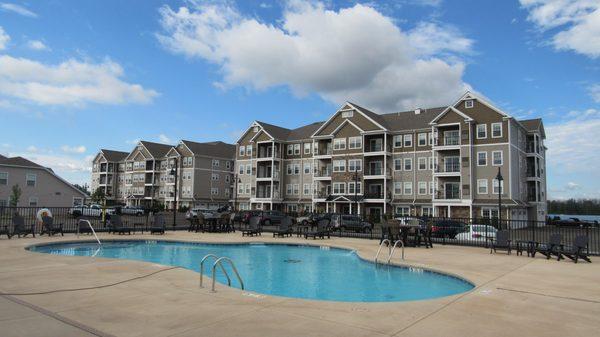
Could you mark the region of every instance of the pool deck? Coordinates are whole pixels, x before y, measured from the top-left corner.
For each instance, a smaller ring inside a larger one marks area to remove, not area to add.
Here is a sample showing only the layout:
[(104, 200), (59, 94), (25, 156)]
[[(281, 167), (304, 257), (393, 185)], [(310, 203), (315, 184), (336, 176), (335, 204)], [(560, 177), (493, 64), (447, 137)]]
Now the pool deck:
[[(304, 300), (255, 294), (219, 285), (215, 294), (208, 288), (199, 288), (197, 273), (183, 269), (143, 262), (99, 258), (56, 256), (30, 252), (24, 249), (28, 245), (50, 242), (78, 240), (74, 234), (57, 237), (0, 239), (0, 292), (11, 295), (0, 295), (0, 333), (3, 337), (46, 336), (260, 336), (497, 336), (596, 336), (600, 330), (600, 258), (593, 258), (593, 263), (549, 260), (542, 257), (531, 258), (501, 253), (490, 256), (488, 249), (437, 245), (432, 249), (406, 248), (406, 259), (393, 258), (394, 262), (435, 269), (463, 277), (476, 284), (477, 288), (467, 293), (433, 300), (387, 303), (350, 303)], [(187, 232), (169, 232), (164, 236), (136, 235), (128, 236), (102, 235), (100, 239), (157, 239), (208, 242), (280, 242), (327, 245), (356, 249), (361, 257), (372, 260), (378, 248), (378, 241), (342, 238), (312, 241), (299, 238), (273, 239), (267, 234), (257, 238), (242, 238), (240, 233), (226, 234), (191, 234)]]

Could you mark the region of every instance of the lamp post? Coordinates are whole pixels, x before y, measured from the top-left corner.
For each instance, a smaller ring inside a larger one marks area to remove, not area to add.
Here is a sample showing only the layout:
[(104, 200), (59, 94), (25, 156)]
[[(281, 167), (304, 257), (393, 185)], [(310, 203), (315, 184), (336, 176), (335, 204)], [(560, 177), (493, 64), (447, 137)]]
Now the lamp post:
[(233, 194), (234, 192), (234, 203), (233, 208), (234, 212), (237, 212), (237, 203), (238, 187), (238, 183), (242, 182), (241, 181), (241, 180), (238, 176), (238, 174), (234, 174), (234, 189)]
[(496, 178), (498, 185), (498, 225), (500, 230), (502, 227), (501, 221), (502, 217), (501, 205), (502, 185), (503, 178), (501, 174), (501, 169), (502, 168), (498, 167), (498, 173), (496, 177)]
[(174, 195), (173, 208), (173, 224), (174, 228), (176, 225), (176, 221), (177, 203), (177, 183), (178, 167), (177, 158), (174, 158), (174, 165), (171, 169), (170, 174), (172, 176), (174, 176), (174, 190), (173, 197)]

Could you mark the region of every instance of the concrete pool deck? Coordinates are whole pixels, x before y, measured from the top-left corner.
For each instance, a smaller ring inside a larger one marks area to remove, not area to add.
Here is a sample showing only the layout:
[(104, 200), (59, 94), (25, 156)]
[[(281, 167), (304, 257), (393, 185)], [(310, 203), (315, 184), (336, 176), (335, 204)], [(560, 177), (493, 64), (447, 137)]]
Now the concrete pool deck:
[[(387, 303), (346, 303), (292, 299), (251, 293), (219, 285), (216, 294), (198, 286), (198, 274), (192, 271), (144, 262), (98, 258), (60, 256), (30, 252), (24, 248), (33, 244), (77, 240), (75, 235), (68, 234), (62, 237), (0, 239), (0, 292), (7, 295), (0, 295), (0, 333), (4, 336), (312, 336), (596, 336), (600, 330), (600, 258), (592, 258), (593, 263), (550, 260), (503, 254), (490, 255), (488, 249), (480, 248), (436, 245), (433, 249), (407, 248), (404, 262), (397, 255), (393, 262), (435, 269), (463, 277), (476, 284), (477, 288), (467, 293), (433, 300)], [(300, 238), (272, 239), (269, 234), (256, 238), (242, 238), (239, 232), (231, 234), (200, 234), (184, 232), (167, 232), (165, 236), (135, 235), (129, 236), (101, 235), (101, 239), (156, 239), (207, 242), (280, 242), (327, 245), (356, 249), (361, 257), (372, 260), (378, 248), (378, 240), (339, 238), (313, 241)], [(89, 235), (80, 238), (90, 240)]]

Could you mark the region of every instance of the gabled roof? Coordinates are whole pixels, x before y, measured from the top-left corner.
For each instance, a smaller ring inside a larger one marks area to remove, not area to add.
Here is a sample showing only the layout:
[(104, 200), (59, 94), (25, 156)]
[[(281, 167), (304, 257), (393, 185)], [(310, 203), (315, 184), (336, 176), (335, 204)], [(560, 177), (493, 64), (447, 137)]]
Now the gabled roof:
[(277, 126), (263, 122), (259, 121), (256, 121), (269, 135), (277, 140), (286, 140), (291, 130), (289, 129)]
[(110, 162), (118, 162), (123, 160), (127, 157), (129, 153), (127, 152), (110, 150), (106, 149), (101, 149), (100, 151), (103, 155), (106, 160)]
[(206, 142), (201, 143), (185, 140), (180, 141), (195, 155), (212, 157), (225, 158), (234, 158), (235, 156), (236, 149), (235, 145), (226, 143), (220, 141)]
[(8, 158), (4, 156), (0, 154), (0, 159), (5, 159)]
[(373, 112), (354, 103), (350, 102), (347, 103), (351, 105), (351, 106), (358, 110), (381, 127), (385, 129), (388, 129), (387, 124), (384, 118), (379, 114)]
[(389, 129), (393, 131), (410, 130), (431, 128), (429, 124), (431, 120), (441, 113), (447, 107), (435, 107), (437, 108), (420, 109), (420, 113), (416, 114), (414, 110), (391, 113), (380, 115), (386, 122)]
[(524, 128), (529, 132), (530, 131), (540, 131), (545, 138), (545, 129), (544, 131), (543, 123), (541, 118), (534, 118), (536, 119), (521, 120), (519, 121)]
[(35, 163), (29, 160), (22, 157), (4, 157), (3, 155), (1, 159), (0, 157), (0, 165), (7, 165), (24, 167), (37, 168), (41, 168), (45, 169), (45, 167)]
[(320, 121), (322, 122), (317, 122), (304, 126), (294, 129), (290, 130), (290, 132), (288, 135), (287, 140), (299, 140), (310, 139), (311, 135), (325, 122)]
[(470, 99), (474, 99), (478, 101), (499, 114), (506, 118), (512, 118), (511, 116), (495, 106), (491, 103), (483, 95), (469, 91), (468, 91), (460, 97), (456, 102), (449, 106), (444, 110), (436, 117), (432, 120), (430, 124), (433, 124), (447, 113), (447, 112), (452, 111), (459, 114), (465, 118), (465, 120), (472, 120), (472, 118), (453, 107), (462, 101)]
[(166, 155), (173, 146), (171, 145), (159, 143), (150, 142), (146, 141), (140, 141), (140, 142), (148, 151), (154, 158), (162, 158), (166, 156)]
[[(373, 112), (367, 109), (350, 102), (346, 102), (344, 105), (333, 114), (330, 117), (330, 118), (317, 127), (311, 135), (311, 137), (314, 136), (323, 129), (326, 125), (330, 123), (338, 113), (342, 111), (355, 110), (361, 114), (373, 123), (384, 130), (387, 130), (387, 127), (385, 125), (385, 121), (380, 115)], [(348, 106), (352, 109), (343, 109)]]

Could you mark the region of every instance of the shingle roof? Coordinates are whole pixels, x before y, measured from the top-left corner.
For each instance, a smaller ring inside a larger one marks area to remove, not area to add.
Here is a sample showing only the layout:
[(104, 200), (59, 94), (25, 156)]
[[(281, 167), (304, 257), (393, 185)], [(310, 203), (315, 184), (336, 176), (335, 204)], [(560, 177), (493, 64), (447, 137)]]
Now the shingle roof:
[(171, 145), (159, 143), (150, 142), (146, 141), (141, 141), (141, 142), (146, 148), (154, 158), (161, 158), (165, 157), (168, 152), (173, 146)]
[(200, 155), (212, 157), (225, 158), (234, 158), (235, 156), (236, 149), (235, 145), (230, 144), (219, 141), (209, 142), (200, 143), (186, 140), (181, 141), (196, 155)]
[(317, 122), (307, 125), (292, 130), (291, 129), (289, 134), (288, 135), (287, 140), (297, 140), (310, 139), (311, 135), (325, 122)]
[(8, 158), (4, 156), (0, 154), (0, 159), (5, 159)]
[(103, 154), (106, 160), (110, 162), (118, 162), (123, 160), (127, 157), (129, 153), (127, 152), (110, 150), (106, 149), (100, 149)]
[(257, 123), (261, 125), (266, 132), (276, 139), (281, 140), (285, 140), (289, 134), (291, 130), (289, 129), (277, 126), (263, 122), (257, 121)]
[(389, 128), (386, 124), (386, 120), (381, 115), (371, 111), (356, 104), (351, 102), (347, 102), (349, 103), (357, 109), (382, 126), (386, 128)]
[(538, 118), (534, 119), (522, 120), (518, 121), (529, 131), (539, 130), (537, 129), (539, 129), (542, 122), (542, 120), (541, 118)]
[(4, 157), (0, 158), (0, 165), (9, 165), (26, 167), (39, 168), (46, 168), (33, 162), (22, 157), (14, 157), (6, 158), (8, 157)]
[(421, 109), (420, 113), (416, 114), (414, 110), (379, 115), (385, 120), (385, 126), (392, 131), (396, 131), (418, 129), (422, 129), (430, 127), (429, 123), (438, 115), (446, 109), (446, 107), (437, 107), (435, 108)]

